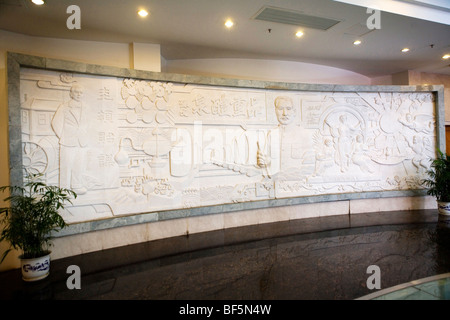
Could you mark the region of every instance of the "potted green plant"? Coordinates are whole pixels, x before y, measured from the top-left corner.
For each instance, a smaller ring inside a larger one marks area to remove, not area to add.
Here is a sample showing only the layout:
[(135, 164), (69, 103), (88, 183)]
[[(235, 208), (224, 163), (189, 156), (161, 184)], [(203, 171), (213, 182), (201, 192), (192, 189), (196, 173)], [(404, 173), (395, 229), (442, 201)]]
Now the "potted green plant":
[(0, 235), (0, 242), (5, 240), (10, 243), (10, 247), (3, 253), (0, 263), (4, 260), (7, 255), (12, 249), (20, 250), (24, 253), (19, 257), (21, 260), (22, 278), (26, 281), (33, 281), (42, 279), (48, 276), (50, 268), (50, 253), (49, 248), (51, 244), (52, 237), (52, 233), (60, 230), (67, 225), (58, 211), (63, 208), (66, 202), (71, 203), (71, 197), (76, 198), (76, 193), (68, 189), (60, 188), (56, 186), (50, 186), (40, 181), (40, 175), (31, 175), (26, 178), (24, 186), (6, 186), (0, 187), (1, 192), (9, 191), (11, 195), (4, 199), (11, 206), (0, 209), (1, 222), (5, 225)]
[(437, 201), (438, 205), (438, 210), (440, 214), (445, 215), (450, 215), (450, 156), (437, 149), (437, 157), (433, 160), (432, 160), (430, 168), (427, 172), (429, 178), (423, 180), (424, 184), (428, 189), (427, 194), (435, 197)]

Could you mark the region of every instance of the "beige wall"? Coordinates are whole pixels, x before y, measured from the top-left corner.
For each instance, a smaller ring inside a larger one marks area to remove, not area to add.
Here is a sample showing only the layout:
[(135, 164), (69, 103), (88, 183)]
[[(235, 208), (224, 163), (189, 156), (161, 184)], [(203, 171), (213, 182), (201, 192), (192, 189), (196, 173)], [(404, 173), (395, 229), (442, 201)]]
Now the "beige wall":
[(0, 30), (0, 60), (1, 66), (4, 66), (5, 60), (5, 52), (9, 51), (58, 59), (70, 60), (78, 62), (106, 65), (128, 68), (130, 67), (130, 44), (102, 42), (96, 42), (75, 40), (55, 39), (49, 38), (33, 37), (15, 33), (8, 32)]
[(353, 85), (353, 84), (364, 85), (370, 85), (370, 78), (365, 76), (351, 71), (320, 65), (290, 61), (286, 61), (257, 59), (189, 59), (185, 60), (167, 60), (164, 67), (164, 72), (201, 75), (231, 78), (236, 78), (252, 80), (272, 81), (302, 83), (315, 83)]
[[(337, 214), (357, 213), (363, 211), (382, 211), (392, 209), (420, 209), (433, 207), (434, 203), (427, 196), (423, 199), (405, 198), (380, 200), (342, 201), (331, 203), (310, 204), (279, 208), (269, 208), (261, 210), (250, 210), (244, 215), (237, 212), (143, 224), (70, 236), (56, 239), (52, 255), (53, 259), (119, 246), (166, 237), (225, 228), (243, 225)], [(206, 74), (210, 76), (220, 76), (221, 69), (208, 69), (215, 61), (177, 62), (164, 60), (160, 55), (158, 45), (149, 45), (95, 42), (40, 38), (21, 35), (0, 30), (0, 185), (9, 185), (8, 138), (8, 122), (6, 68), (6, 52), (8, 51), (95, 64), (124, 67), (156, 68), (150, 71), (183, 71), (195, 74)], [(250, 64), (243, 74), (237, 63), (228, 75), (245, 78), (252, 77), (275, 81), (294, 81), (292, 70), (313, 70), (316, 78), (308, 80), (314, 83), (329, 83), (370, 84), (369, 78), (343, 70), (332, 69), (322, 66), (276, 61), (265, 61), (266, 66), (272, 70), (279, 70), (275, 73), (255, 73), (262, 61), (243, 61)], [(13, 252), (0, 267), (0, 271), (18, 267), (19, 263), (17, 257), (19, 253)], [(223, 61), (218, 65), (228, 70), (233, 64), (228, 61)], [(388, 76), (375, 80), (382, 82), (392, 77)], [(6, 247), (5, 243), (0, 243), (0, 253)], [(308, 82), (307, 79), (297, 78), (298, 82)], [(330, 73), (336, 76), (330, 78)], [(184, 69), (189, 65), (191, 69)]]

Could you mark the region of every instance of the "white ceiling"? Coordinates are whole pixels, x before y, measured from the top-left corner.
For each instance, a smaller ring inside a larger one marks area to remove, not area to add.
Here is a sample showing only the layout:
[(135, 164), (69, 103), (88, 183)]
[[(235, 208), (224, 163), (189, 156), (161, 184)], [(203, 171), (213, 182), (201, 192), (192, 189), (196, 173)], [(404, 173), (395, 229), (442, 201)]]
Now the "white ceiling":
[[(414, 17), (397, 14), (395, 10), (381, 11), (380, 29), (369, 30), (365, 24), (370, 15), (364, 6), (329, 0), (126, 0), (47, 0), (44, 6), (35, 6), (28, 0), (0, 0), (0, 29), (35, 36), (124, 43), (139, 42), (161, 44), (161, 55), (167, 60), (213, 58), (247, 58), (298, 61), (325, 65), (345, 69), (371, 77), (386, 75), (407, 70), (413, 70), (450, 74), (450, 60), (443, 60), (442, 56), (450, 51), (450, 17), (448, 23), (433, 22), (429, 17), (417, 18), (431, 7), (421, 7), (425, 0), (388, 0), (397, 4), (401, 14), (402, 4), (415, 5)], [(341, 21), (326, 31), (305, 28), (284, 24), (260, 21), (252, 19), (264, 5), (296, 11), (304, 14), (335, 19)], [(66, 21), (70, 14), (66, 13), (67, 6), (77, 4), (81, 10), (81, 30), (69, 30), (66, 26)], [(450, 16), (449, 0), (428, 0), (428, 2), (440, 2), (443, 6), (433, 6), (433, 10), (445, 18)], [(150, 10), (150, 15), (145, 20), (135, 14), (140, 7)], [(231, 30), (224, 28), (226, 18), (232, 18), (235, 24)], [(298, 40), (294, 35), (299, 28), (305, 32), (304, 36)], [(358, 37), (364, 42), (356, 47), (351, 43)], [(411, 50), (404, 55), (401, 51), (405, 46)], [(377, 0), (379, 5), (387, 0)]]

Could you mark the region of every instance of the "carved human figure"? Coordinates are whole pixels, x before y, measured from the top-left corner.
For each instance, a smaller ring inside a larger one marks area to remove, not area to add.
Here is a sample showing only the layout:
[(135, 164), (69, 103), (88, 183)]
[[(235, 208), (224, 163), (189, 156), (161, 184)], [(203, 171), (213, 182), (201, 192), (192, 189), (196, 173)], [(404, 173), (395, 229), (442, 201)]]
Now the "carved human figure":
[(382, 97), (376, 96), (374, 99), (375, 104), (379, 106), (383, 106), (384, 108), (384, 101), (380, 98)]
[(342, 172), (348, 171), (351, 162), (353, 138), (361, 131), (361, 123), (359, 122), (355, 125), (350, 125), (346, 114), (339, 115), (339, 123), (335, 126), (331, 123), (329, 123), (327, 119), (326, 122), (330, 127), (331, 132), (336, 142), (336, 153), (337, 161), (340, 166)]
[(429, 133), (433, 131), (434, 127), (434, 123), (432, 117), (426, 116), (427, 115), (413, 117), (412, 113), (407, 113), (404, 120), (399, 118), (399, 122), (410, 129), (419, 132)]
[(59, 106), (52, 120), (52, 128), (59, 139), (60, 151), (60, 164), (59, 181), (60, 187), (70, 188), (79, 194), (84, 194), (87, 190), (83, 184), (81, 176), (84, 170), (85, 156), (85, 148), (87, 141), (87, 137), (85, 116), (85, 112), (82, 101), (83, 93), (83, 87), (78, 84), (74, 84), (71, 88), (69, 93), (70, 97), (69, 101)]
[(274, 100), (275, 112), (278, 120), (278, 124), (277, 128), (270, 130), (265, 144), (266, 148), (263, 149), (258, 146), (257, 151), (257, 166), (266, 169), (269, 176), (277, 174), (281, 178), (282, 175), (288, 176), (299, 171), (301, 165), (302, 151), (301, 144), (298, 139), (298, 130), (295, 123), (297, 112), (292, 99), (287, 96), (279, 96)]
[(406, 113), (404, 121), (403, 119), (399, 119), (399, 122), (403, 124), (405, 126), (412, 130), (415, 130), (416, 132), (420, 132), (422, 131), (426, 133), (429, 132), (429, 128), (426, 127), (426, 125), (422, 125), (424, 124), (418, 122), (416, 118), (410, 113)]
[(386, 182), (391, 186), (395, 187), (397, 189), (403, 189), (406, 185), (405, 180), (400, 178), (398, 175), (395, 175), (394, 178), (388, 177), (386, 178)]
[(324, 144), (321, 151), (316, 155), (315, 170), (313, 174), (313, 176), (321, 175), (328, 168), (332, 167), (334, 164), (334, 160), (335, 148), (334, 150), (332, 139), (328, 138), (324, 140)]
[(362, 171), (365, 172), (373, 173), (375, 170), (371, 163), (372, 162), (370, 158), (367, 154), (369, 150), (368, 145), (364, 144), (363, 137), (361, 134), (357, 134), (355, 142), (353, 146), (352, 159), (353, 163), (359, 166)]
[(412, 159), (412, 163), (416, 169), (416, 172), (419, 173), (421, 169), (421, 168), (425, 170), (428, 169), (428, 159), (424, 156), (427, 151), (425, 143), (430, 140), (428, 140), (422, 141), (420, 137), (416, 135), (414, 136), (413, 137), (412, 142), (408, 142), (409, 146), (412, 150), (414, 153)]

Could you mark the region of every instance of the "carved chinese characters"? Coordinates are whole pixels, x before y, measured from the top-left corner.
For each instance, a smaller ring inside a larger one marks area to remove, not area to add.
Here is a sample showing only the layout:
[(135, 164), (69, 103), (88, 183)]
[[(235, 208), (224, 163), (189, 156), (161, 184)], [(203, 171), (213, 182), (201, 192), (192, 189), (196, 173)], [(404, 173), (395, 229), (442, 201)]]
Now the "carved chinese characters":
[(433, 94), (425, 92), (311, 92), (210, 86), (61, 73), (34, 69), (23, 69), (21, 75), (23, 164), (26, 172), (42, 173), (48, 183), (72, 188), (79, 196), (65, 216), (69, 222), (84, 221), (114, 216), (280, 198), (356, 192), (419, 189), (430, 159), (435, 156), (436, 137)]

